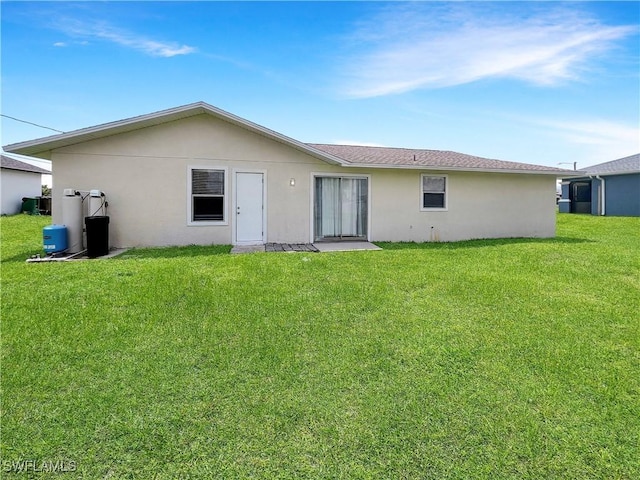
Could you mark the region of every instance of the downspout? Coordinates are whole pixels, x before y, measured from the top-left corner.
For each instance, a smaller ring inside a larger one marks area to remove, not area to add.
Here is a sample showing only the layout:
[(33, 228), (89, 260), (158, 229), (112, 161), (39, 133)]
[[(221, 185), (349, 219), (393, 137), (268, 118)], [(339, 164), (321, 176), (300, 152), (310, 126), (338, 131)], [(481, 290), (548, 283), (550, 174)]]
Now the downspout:
[[(601, 183), (601, 188), (600, 215), (603, 216), (606, 214), (606, 198), (605, 179), (601, 177), (599, 176), (601, 175), (595, 175), (596, 180), (597, 178)], [(590, 175), (590, 178), (593, 178), (594, 176)]]

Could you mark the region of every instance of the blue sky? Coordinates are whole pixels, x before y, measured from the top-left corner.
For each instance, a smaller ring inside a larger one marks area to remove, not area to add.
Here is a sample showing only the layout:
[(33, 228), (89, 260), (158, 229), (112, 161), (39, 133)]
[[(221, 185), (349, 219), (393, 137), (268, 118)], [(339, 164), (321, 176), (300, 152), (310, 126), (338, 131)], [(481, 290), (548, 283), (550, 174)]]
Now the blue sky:
[[(638, 2), (105, 2), (2, 2), (2, 114), (61, 130), (68, 131), (202, 100), (303, 142), (360, 144), (450, 150), (492, 158), (554, 166), (577, 160), (579, 168), (640, 152), (640, 8)], [(53, 132), (2, 117), (2, 145), (45, 136)]]

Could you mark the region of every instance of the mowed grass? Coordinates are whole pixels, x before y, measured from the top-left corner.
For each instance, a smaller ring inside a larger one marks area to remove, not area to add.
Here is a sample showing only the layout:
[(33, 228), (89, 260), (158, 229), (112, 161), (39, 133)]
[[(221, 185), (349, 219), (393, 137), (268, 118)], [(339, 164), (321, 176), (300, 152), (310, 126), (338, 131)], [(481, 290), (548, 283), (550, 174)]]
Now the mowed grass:
[(224, 246), (132, 250), (117, 259), (28, 265), (24, 260), (41, 249), (42, 228), (51, 219), (21, 216), (2, 218), (2, 462), (6, 475), (9, 463), (22, 460), (75, 462), (76, 471), (66, 475), (83, 478), (246, 478), (443, 479), (640, 478), (640, 219), (559, 215), (557, 239), (475, 241), (447, 244), (382, 244), (384, 251), (316, 254), (257, 254), (232, 256)]

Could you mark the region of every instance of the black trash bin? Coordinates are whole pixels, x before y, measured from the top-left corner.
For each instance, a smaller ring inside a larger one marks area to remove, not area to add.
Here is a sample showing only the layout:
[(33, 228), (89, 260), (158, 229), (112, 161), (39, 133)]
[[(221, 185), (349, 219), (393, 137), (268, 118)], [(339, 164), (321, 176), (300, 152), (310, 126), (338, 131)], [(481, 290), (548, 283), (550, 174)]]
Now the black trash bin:
[(107, 255), (109, 251), (109, 216), (92, 216), (90, 217), (85, 217), (86, 234), (87, 252), (87, 256), (91, 258)]

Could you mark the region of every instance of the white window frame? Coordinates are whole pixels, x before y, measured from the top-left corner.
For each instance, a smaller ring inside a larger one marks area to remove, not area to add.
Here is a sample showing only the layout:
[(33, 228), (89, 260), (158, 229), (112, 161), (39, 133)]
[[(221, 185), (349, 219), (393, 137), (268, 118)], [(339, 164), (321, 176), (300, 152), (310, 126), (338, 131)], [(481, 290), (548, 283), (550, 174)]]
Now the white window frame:
[[(229, 224), (229, 176), (228, 167), (224, 167), (215, 165), (188, 165), (187, 170), (187, 226), (224, 226)], [(193, 170), (208, 170), (223, 171), (224, 175), (223, 215), (223, 220), (219, 221), (213, 221), (209, 220), (205, 221), (193, 221), (193, 215), (192, 174)]]
[[(430, 212), (439, 211), (448, 211), (448, 207), (449, 203), (448, 201), (449, 185), (449, 177), (447, 174), (421, 173), (419, 180), (420, 181), (419, 188), (419, 199), (420, 211), (426, 211)], [(423, 182), (424, 177), (435, 177), (444, 178), (445, 182), (444, 197), (444, 207), (424, 207), (424, 192), (423, 188), (424, 180)]]

